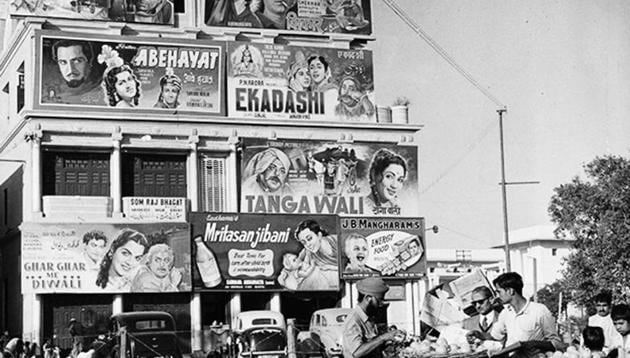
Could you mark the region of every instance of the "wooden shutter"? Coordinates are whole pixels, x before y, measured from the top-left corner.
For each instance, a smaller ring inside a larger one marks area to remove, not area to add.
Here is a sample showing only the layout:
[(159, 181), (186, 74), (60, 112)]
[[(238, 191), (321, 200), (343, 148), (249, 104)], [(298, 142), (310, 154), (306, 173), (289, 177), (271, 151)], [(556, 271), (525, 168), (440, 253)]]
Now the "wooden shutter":
[(178, 155), (160, 155), (138, 154), (130, 154), (123, 157), (123, 196), (145, 196), (168, 197), (186, 197), (186, 156)]
[(200, 181), (201, 188), (200, 192), (201, 196), (202, 211), (218, 212), (226, 210), (226, 162), (225, 158), (206, 156), (202, 156), (200, 163), (201, 166), (200, 171), (201, 180)]
[(50, 152), (44, 154), (43, 173), (44, 195), (70, 195), (93, 196), (109, 196), (110, 182), (109, 177), (110, 167), (109, 154), (103, 153), (80, 153)]

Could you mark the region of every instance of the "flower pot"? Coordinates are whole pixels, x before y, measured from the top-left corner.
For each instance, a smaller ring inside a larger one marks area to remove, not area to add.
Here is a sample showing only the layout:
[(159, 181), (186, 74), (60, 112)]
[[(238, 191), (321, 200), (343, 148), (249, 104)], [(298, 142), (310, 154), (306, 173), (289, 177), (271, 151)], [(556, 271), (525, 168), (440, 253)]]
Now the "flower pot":
[(391, 109), (391, 115), (392, 123), (397, 124), (407, 124), (408, 122), (408, 107), (406, 106), (396, 105), (398, 106), (392, 106)]
[(390, 107), (386, 106), (377, 106), (377, 121), (380, 123), (390, 123), (392, 122), (391, 111)]

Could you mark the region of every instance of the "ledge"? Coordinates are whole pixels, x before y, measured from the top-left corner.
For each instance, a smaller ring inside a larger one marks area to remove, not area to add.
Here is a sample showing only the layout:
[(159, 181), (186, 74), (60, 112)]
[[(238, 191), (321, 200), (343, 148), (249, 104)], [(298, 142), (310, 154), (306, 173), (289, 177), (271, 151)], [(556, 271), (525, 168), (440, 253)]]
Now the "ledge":
[(352, 122), (306, 121), (276, 120), (268, 120), (264, 121), (253, 119), (233, 117), (213, 116), (205, 114), (190, 112), (183, 114), (176, 111), (172, 112), (153, 112), (145, 111), (138, 113), (120, 113), (109, 111), (87, 112), (71, 112), (59, 110), (48, 110), (44, 111), (36, 110), (26, 110), (21, 112), (25, 120), (38, 119), (75, 119), (88, 120), (93, 119), (98, 120), (131, 121), (183, 123), (221, 124), (242, 126), (271, 127), (283, 127), (324, 128), (390, 130), (408, 132), (418, 132), (425, 126), (421, 124), (400, 124), (369, 122)]

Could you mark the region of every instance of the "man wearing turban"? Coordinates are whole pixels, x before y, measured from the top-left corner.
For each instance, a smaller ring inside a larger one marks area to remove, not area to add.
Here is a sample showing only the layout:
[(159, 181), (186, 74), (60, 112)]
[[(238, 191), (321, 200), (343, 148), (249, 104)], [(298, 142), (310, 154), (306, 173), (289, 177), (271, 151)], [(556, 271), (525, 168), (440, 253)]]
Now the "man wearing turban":
[(355, 78), (351, 76), (347, 76), (342, 79), (339, 89), (339, 95), (338, 99), (339, 103), (335, 107), (335, 114), (347, 120), (364, 120), (374, 115), (375, 107), (364, 91), (360, 82)]
[(268, 148), (256, 154), (250, 159), (245, 168), (243, 175), (246, 179), (243, 184), (242, 191), (245, 194), (255, 195), (286, 194), (291, 192), (287, 182), (290, 165), (290, 159), (284, 152), (276, 148)]

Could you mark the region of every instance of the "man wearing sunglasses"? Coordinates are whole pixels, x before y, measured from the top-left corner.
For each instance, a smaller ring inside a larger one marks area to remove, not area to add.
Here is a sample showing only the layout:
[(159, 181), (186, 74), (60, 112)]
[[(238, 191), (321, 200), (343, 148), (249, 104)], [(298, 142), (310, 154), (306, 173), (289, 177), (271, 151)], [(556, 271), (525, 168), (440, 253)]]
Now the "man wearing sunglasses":
[(492, 326), (496, 321), (498, 317), (498, 312), (495, 312), (493, 305), (493, 300), (494, 300), (492, 292), (487, 286), (478, 286), (472, 292), (472, 304), (478, 312), (478, 314), (463, 321), (463, 328), (469, 331), (478, 330), (482, 332), (489, 332)]
[(358, 303), (353, 312), (347, 316), (344, 326), (343, 343), (343, 354), (344, 358), (358, 358), (362, 357), (377, 358), (382, 358), (382, 353), (388, 342), (401, 341), (405, 338), (405, 333), (397, 329), (392, 329), (380, 335), (376, 326), (375, 319), (381, 310), (387, 307), (384, 301), (385, 293), (390, 289), (381, 278), (366, 278), (357, 282), (356, 286), (358, 291)]

